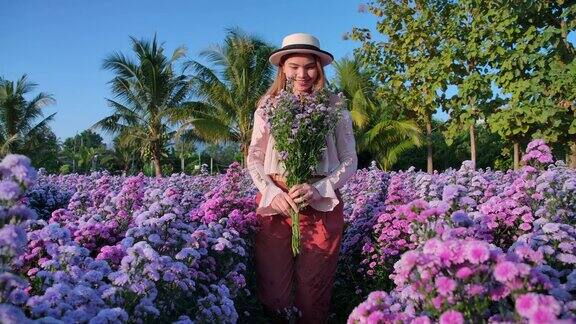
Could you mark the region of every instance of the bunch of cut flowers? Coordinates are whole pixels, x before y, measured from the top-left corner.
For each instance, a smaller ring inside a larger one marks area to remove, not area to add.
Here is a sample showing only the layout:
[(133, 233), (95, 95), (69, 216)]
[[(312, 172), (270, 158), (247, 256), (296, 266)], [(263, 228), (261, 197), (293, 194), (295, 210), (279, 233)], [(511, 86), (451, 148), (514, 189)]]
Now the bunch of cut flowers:
[[(275, 140), (275, 149), (279, 152), (280, 158), (284, 166), (286, 177), (286, 183), (289, 188), (295, 185), (304, 183), (309, 181), (315, 176), (314, 172), (326, 148), (326, 137), (333, 132), (341, 114), (342, 101), (342, 94), (337, 95), (341, 98), (336, 104), (330, 105), (331, 91), (324, 89), (302, 94), (296, 94), (292, 92), (293, 80), (288, 80), (286, 89), (280, 91), (277, 96), (268, 98), (264, 105), (264, 114), (270, 127), (270, 132)], [(293, 256), (299, 254), (300, 248), (300, 226), (298, 213), (291, 211), (292, 229), (292, 246)], [(304, 208), (305, 204), (300, 204), (298, 208)]]

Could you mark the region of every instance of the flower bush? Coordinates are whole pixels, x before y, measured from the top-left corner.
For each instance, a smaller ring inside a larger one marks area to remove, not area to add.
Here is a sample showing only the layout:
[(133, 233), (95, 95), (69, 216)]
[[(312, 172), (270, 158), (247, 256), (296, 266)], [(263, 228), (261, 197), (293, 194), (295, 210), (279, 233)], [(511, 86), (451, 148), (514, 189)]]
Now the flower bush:
[[(8, 155), (0, 163), (0, 323), (50, 322), (107, 323), (125, 322), (226, 323), (263, 321), (267, 318), (256, 298), (253, 256), (253, 235), (259, 229), (254, 198), (256, 191), (247, 172), (236, 162), (222, 175), (200, 174), (196, 176), (177, 174), (162, 178), (113, 176), (104, 171), (85, 175), (49, 175), (35, 172), (26, 156)], [(372, 167), (357, 172), (341, 190), (345, 219), (340, 258), (334, 284), (332, 321), (353, 323), (467, 323), (481, 319), (491, 322), (573, 322), (576, 317), (576, 171), (568, 168), (562, 161), (554, 161), (545, 143), (538, 140), (529, 144), (520, 171), (476, 170), (472, 162), (466, 160), (460, 168), (429, 174), (413, 169), (388, 173)]]
[(18, 274), (16, 270), (21, 264), (21, 256), (26, 252), (27, 241), (24, 223), (36, 220), (37, 215), (33, 210), (21, 203), (25, 200), (25, 191), (35, 184), (37, 172), (31, 167), (29, 158), (19, 155), (7, 155), (0, 163), (0, 322), (24, 322), (28, 320), (22, 308), (28, 301), (30, 284), (27, 278)]

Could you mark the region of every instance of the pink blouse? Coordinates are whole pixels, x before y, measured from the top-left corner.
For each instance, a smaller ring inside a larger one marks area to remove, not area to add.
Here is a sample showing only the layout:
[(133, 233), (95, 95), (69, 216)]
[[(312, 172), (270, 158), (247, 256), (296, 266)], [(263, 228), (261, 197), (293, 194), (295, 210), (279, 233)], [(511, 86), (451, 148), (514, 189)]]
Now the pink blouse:
[[(332, 211), (339, 201), (334, 190), (341, 188), (346, 182), (357, 170), (357, 157), (351, 119), (349, 111), (343, 107), (340, 120), (336, 126), (333, 136), (326, 136), (327, 148), (324, 152), (319, 164), (316, 168), (315, 175), (326, 176), (313, 184), (323, 198), (309, 203), (311, 207), (319, 211)], [(275, 143), (274, 139), (270, 134), (270, 129), (263, 116), (264, 108), (259, 106), (254, 113), (254, 124), (247, 159), (247, 166), (252, 179), (262, 196), (257, 211), (260, 215), (271, 215), (275, 213), (269, 206), (276, 195), (283, 191), (272, 181), (270, 174), (277, 174), (284, 175), (285, 171), (283, 164), (280, 160), (279, 154), (274, 147)], [(334, 96), (332, 101), (334, 105), (338, 97)]]

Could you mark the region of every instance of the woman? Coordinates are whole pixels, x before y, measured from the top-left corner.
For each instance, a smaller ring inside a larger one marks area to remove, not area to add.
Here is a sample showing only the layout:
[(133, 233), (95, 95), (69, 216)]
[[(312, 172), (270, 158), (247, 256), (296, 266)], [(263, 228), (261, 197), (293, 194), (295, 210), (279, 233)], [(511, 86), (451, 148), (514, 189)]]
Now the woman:
[[(327, 149), (315, 171), (316, 176), (308, 182), (287, 188), (282, 165), (268, 126), (263, 117), (263, 107), (259, 103), (254, 115), (254, 125), (247, 160), (249, 172), (259, 192), (256, 198), (258, 205), (257, 214), (262, 226), (255, 239), (255, 250), (258, 297), (269, 312), (282, 312), (295, 306), (301, 314), (300, 323), (321, 323), (326, 321), (329, 310), (334, 273), (336, 268), (343, 230), (343, 205), (339, 190), (357, 169), (357, 158), (350, 114), (345, 108), (332, 136), (326, 136)], [(323, 89), (326, 81), (323, 67), (333, 61), (333, 55), (320, 49), (319, 40), (310, 34), (297, 33), (285, 37), (281, 48), (273, 52), (269, 58), (270, 62), (278, 67), (276, 79), (260, 103), (277, 95), (281, 89), (285, 89), (287, 79), (294, 79), (293, 90), (297, 95)], [(297, 203), (308, 206), (300, 210), (301, 242), (300, 254), (294, 257), (291, 248), (291, 227), (290, 210), (298, 211)], [(338, 96), (332, 96), (330, 104), (337, 105)]]

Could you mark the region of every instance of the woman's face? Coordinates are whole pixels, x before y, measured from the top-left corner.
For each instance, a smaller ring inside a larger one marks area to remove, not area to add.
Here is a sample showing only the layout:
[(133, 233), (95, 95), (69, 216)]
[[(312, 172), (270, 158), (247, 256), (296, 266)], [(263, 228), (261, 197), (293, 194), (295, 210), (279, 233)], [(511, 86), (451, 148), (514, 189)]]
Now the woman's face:
[(311, 54), (295, 54), (286, 59), (282, 67), (284, 73), (288, 79), (293, 78), (294, 80), (294, 93), (310, 92), (318, 77), (318, 70), (315, 57)]

